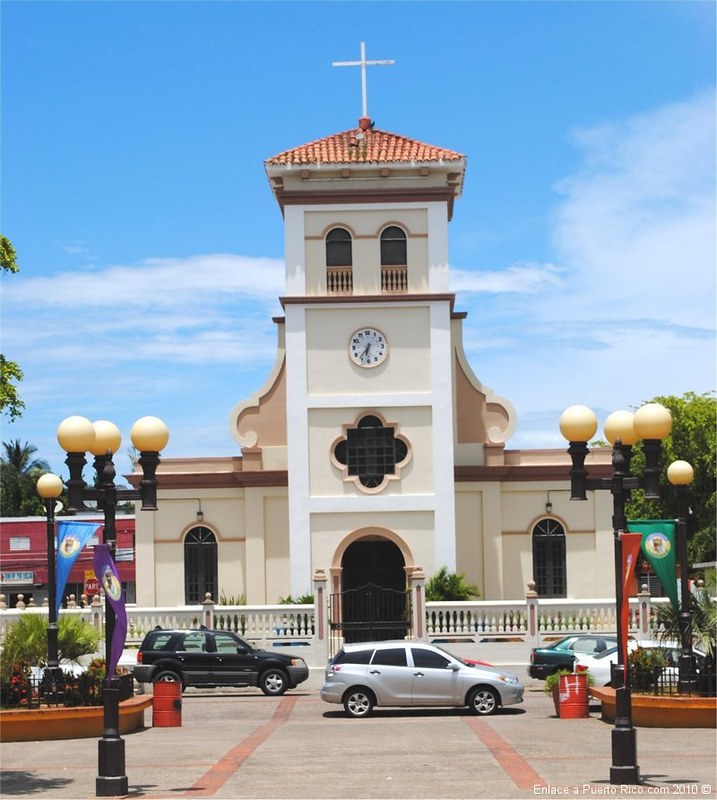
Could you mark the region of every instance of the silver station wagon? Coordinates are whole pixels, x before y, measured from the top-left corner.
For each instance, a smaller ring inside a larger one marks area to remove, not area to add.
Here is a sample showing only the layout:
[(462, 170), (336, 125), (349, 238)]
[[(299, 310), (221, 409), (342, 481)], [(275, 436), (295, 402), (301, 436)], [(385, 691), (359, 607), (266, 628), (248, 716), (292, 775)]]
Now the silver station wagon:
[(427, 643), (401, 640), (345, 645), (336, 656), (329, 661), (325, 671), (325, 681), (319, 695), (328, 703), (343, 704), (346, 714), (352, 717), (364, 717), (371, 713), (375, 706), (467, 706), (471, 712), (480, 715), (493, 714), (499, 707), (522, 702), (524, 688), (516, 676), (503, 670), (467, 663), (438, 647)]

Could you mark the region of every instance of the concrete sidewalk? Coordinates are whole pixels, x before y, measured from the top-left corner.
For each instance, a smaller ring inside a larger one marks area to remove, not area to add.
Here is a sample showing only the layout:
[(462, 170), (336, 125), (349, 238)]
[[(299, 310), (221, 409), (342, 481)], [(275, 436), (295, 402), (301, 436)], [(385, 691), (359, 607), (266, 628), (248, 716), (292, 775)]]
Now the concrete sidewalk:
[[(553, 797), (638, 796), (715, 797), (717, 752), (714, 730), (638, 729), (638, 758), (644, 783), (638, 786), (610, 786), (611, 726), (601, 721), (598, 708), (591, 708), (590, 719), (562, 720), (555, 717), (552, 700), (537, 687), (527, 689), (525, 702), (487, 718), (477, 718), (460, 709), (378, 709), (369, 719), (346, 719), (341, 708), (322, 703), (315, 688), (303, 686), (280, 698), (267, 698), (253, 689), (217, 691), (187, 690), (183, 699), (181, 728), (150, 728), (124, 736), (126, 768), (131, 797), (154, 798), (200, 797), (311, 800), (376, 798), (454, 800)], [(2, 744), (2, 797), (75, 800), (94, 798), (98, 748), (96, 738), (36, 743)], [(152, 712), (147, 710), (145, 722), (151, 726)]]

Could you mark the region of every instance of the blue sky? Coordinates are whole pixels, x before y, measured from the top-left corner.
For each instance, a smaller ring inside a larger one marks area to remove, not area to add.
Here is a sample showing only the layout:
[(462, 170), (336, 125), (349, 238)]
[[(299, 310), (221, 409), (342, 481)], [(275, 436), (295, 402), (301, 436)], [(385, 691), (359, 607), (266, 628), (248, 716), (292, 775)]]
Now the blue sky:
[(285, 149), (355, 126), (361, 110), (360, 70), (331, 67), (331, 61), (356, 60), (363, 40), (369, 59), (394, 59), (396, 65), (368, 68), (368, 111), (377, 127), (462, 152), (469, 158), (465, 186), (449, 229), (449, 254), (457, 309), (468, 311), (463, 341), (478, 379), (514, 404), (520, 421), (508, 447), (563, 447), (557, 424), (562, 409), (578, 401), (593, 406), (601, 419), (617, 408), (632, 408), (659, 394), (713, 391), (715, 384), (715, 3), (683, 2), (41, 2), (5, 0), (0, 4), (2, 45), (2, 231), (16, 247), (21, 273), (2, 277), (2, 352), (23, 366), (24, 417), (2, 424), (2, 440), (30, 441), (59, 474), (67, 474), (54, 431), (69, 414), (113, 420), (126, 435), (117, 467), (126, 472), (130, 424), (145, 413), (163, 417), (171, 430), (166, 456), (238, 455), (227, 425), (232, 407), (262, 386), (274, 359), (283, 275), (283, 222), (263, 170), (264, 160)]

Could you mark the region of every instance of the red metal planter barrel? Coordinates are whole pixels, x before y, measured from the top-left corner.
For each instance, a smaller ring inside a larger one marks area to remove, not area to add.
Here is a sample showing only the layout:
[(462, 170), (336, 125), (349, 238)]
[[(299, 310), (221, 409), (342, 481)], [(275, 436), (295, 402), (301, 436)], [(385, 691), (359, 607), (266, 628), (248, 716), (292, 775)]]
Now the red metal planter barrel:
[(152, 721), (153, 727), (181, 727), (182, 721), (182, 684), (178, 681), (168, 681), (153, 684), (153, 714)]
[(560, 675), (558, 689), (559, 697), (559, 718), (577, 719), (575, 718), (589, 718), (588, 693), (588, 682), (587, 675), (583, 673), (567, 675)]

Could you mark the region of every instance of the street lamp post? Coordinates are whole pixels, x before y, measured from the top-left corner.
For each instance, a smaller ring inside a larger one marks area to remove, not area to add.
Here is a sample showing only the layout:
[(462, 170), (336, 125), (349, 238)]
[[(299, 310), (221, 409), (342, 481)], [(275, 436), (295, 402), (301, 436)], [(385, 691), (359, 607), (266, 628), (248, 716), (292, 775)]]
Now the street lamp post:
[[(141, 510), (157, 510), (157, 491), (156, 470), (159, 463), (159, 453), (166, 446), (169, 436), (166, 425), (157, 417), (144, 417), (135, 423), (131, 431), (132, 444), (140, 451), (139, 462), (144, 473), (138, 489), (118, 489), (114, 482), (116, 474), (112, 456), (121, 445), (121, 434), (113, 423), (103, 420), (92, 423), (83, 417), (74, 416), (64, 420), (57, 429), (58, 441), (67, 454), (66, 463), (71, 474), (67, 482), (68, 498), (68, 509), (70, 513), (85, 509), (85, 500), (96, 501), (104, 516), (104, 529), (103, 542), (109, 546), (113, 559), (116, 540), (115, 516), (118, 502), (141, 500)], [(125, 756), (124, 741), (119, 734), (119, 681), (106, 679), (103, 689), (104, 730), (98, 745), (98, 775), (96, 779), (96, 796), (120, 796), (128, 793), (128, 780), (125, 774)], [(105, 659), (108, 664), (115, 621), (115, 613), (106, 593), (105, 598)], [(87, 451), (94, 455), (95, 484), (89, 488), (82, 477)]]
[(668, 481), (674, 486), (677, 500), (677, 533), (678, 555), (680, 566), (680, 578), (681, 598), (678, 622), (680, 631), (681, 649), (678, 665), (678, 694), (692, 694), (696, 687), (694, 663), (692, 652), (692, 627), (690, 609), (690, 597), (687, 552), (687, 517), (688, 513), (687, 488), (694, 478), (694, 470), (688, 462), (678, 460), (669, 465), (667, 472)]
[(45, 505), (48, 573), (48, 621), (47, 634), (48, 652), (47, 667), (45, 671), (45, 681), (53, 695), (62, 684), (62, 673), (59, 667), (58, 650), (58, 631), (56, 607), (55, 528), (55, 505), (63, 490), (62, 480), (52, 473), (46, 473), (37, 480), (37, 490)]
[[(647, 499), (659, 499), (659, 459), (662, 441), (671, 431), (671, 417), (669, 411), (659, 404), (652, 403), (642, 406), (634, 415), (625, 411), (616, 411), (608, 417), (604, 426), (605, 436), (613, 446), (612, 465), (612, 476), (605, 478), (590, 478), (584, 465), (588, 450), (587, 443), (597, 431), (597, 417), (587, 406), (570, 406), (560, 417), (560, 430), (569, 443), (568, 453), (571, 457), (571, 500), (586, 500), (586, 490), (610, 490), (613, 500), (613, 524), (617, 634), (619, 643), (627, 632), (622, 631), (621, 612), (623, 589), (621, 578), (622, 566), (622, 544), (619, 535), (627, 529), (625, 506), (632, 489), (643, 488)], [(623, 659), (622, 648), (618, 646), (618, 662), (614, 670), (612, 681), (616, 695), (616, 712), (612, 738), (612, 765), (610, 771), (610, 783), (614, 785), (640, 784), (640, 771), (637, 761), (636, 732), (632, 722), (631, 691), (626, 681), (626, 666)], [(630, 470), (633, 444), (640, 438), (644, 440), (645, 468), (642, 477), (633, 476)]]

